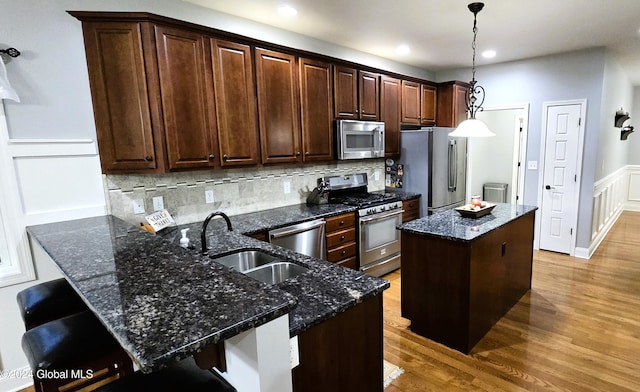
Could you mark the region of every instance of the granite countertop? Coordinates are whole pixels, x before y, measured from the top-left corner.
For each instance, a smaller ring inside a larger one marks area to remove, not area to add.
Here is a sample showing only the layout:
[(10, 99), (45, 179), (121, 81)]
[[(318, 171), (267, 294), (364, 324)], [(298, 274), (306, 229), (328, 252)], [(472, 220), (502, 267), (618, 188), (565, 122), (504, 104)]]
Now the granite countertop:
[[(200, 255), (200, 223), (181, 226), (190, 228), (191, 250), (178, 246), (179, 232), (178, 227), (162, 236), (150, 234), (113, 216), (106, 216), (33, 226), (26, 228), (32, 239), (41, 245), (125, 349), (130, 352), (143, 371), (154, 371), (168, 362), (188, 357), (210, 345), (289, 313), (290, 317), (290, 335), (294, 336), (385, 290), (390, 285), (387, 281), (287, 250), (243, 235), (316, 218), (335, 215), (354, 210), (344, 206), (308, 206), (300, 205), (231, 217), (235, 230), (229, 233), (222, 219), (211, 220), (207, 233), (209, 255)], [(244, 249), (259, 249), (309, 268), (307, 272), (273, 286), (259, 282), (215, 262), (213, 258)]]
[(525, 214), (534, 212), (538, 208), (534, 206), (516, 205), (500, 203), (496, 203), (496, 206), (490, 214), (476, 219), (462, 217), (459, 213), (452, 209), (411, 221), (398, 226), (399, 229), (405, 232), (424, 235), (429, 235), (457, 241), (471, 241)]

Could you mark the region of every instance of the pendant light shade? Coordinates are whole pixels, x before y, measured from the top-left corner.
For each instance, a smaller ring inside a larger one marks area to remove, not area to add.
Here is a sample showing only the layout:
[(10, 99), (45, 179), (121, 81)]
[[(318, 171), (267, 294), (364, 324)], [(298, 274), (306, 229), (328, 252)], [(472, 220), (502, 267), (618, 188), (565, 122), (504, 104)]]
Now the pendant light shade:
[(485, 89), (476, 83), (475, 76), (476, 39), (477, 33), (477, 13), (483, 9), (485, 3), (476, 2), (468, 5), (469, 10), (474, 14), (473, 35), (473, 40), (472, 47), (473, 51), (472, 72), (472, 79), (466, 94), (465, 99), (468, 112), (469, 118), (461, 123), (453, 132), (448, 135), (452, 137), (484, 137), (495, 136), (495, 133), (490, 131), (484, 122), (476, 119), (476, 113), (483, 110), (482, 106), (485, 96)]
[(453, 132), (449, 133), (449, 136), (454, 137), (486, 137), (495, 136), (495, 133), (489, 130), (485, 123), (483, 121), (475, 119), (468, 119), (459, 124), (459, 125)]

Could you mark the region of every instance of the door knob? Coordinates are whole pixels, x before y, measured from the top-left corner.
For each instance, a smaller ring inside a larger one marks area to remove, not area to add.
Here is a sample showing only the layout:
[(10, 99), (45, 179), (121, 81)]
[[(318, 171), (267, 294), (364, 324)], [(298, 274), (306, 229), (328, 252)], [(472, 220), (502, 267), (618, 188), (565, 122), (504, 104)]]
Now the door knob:
[(546, 185), (545, 188), (547, 190), (554, 189), (556, 188), (549, 185)]

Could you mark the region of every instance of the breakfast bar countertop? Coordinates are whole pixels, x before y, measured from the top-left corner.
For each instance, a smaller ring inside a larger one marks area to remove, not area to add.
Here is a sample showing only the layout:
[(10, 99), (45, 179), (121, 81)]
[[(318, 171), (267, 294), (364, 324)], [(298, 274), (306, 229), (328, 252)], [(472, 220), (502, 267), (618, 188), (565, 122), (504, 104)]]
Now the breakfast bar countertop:
[[(174, 238), (151, 234), (114, 216), (105, 216), (31, 226), (27, 230), (34, 244), (38, 243), (55, 263), (93, 311), (145, 372), (157, 370), (169, 362), (191, 356), (208, 346), (289, 313), (290, 336), (296, 335), (384, 291), (390, 285), (387, 281), (370, 276), (248, 237), (242, 233), (263, 230), (281, 222), (264, 223), (271, 219), (276, 220), (277, 211), (256, 216), (253, 227), (248, 216), (233, 219), (234, 231), (228, 232), (222, 219), (212, 220), (206, 233), (210, 252), (203, 256), (198, 247), (187, 249), (180, 247)], [(267, 285), (215, 262), (215, 257), (247, 249), (261, 250), (308, 268), (307, 272), (275, 285)], [(302, 205), (288, 210), (298, 209), (302, 215), (293, 219), (328, 216), (351, 211), (344, 207), (306, 206)]]

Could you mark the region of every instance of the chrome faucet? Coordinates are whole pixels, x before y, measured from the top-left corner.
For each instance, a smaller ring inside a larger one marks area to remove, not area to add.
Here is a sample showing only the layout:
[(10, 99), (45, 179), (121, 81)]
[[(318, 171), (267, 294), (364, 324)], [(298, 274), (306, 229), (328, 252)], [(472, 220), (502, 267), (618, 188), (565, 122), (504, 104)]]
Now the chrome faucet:
[(220, 211), (216, 211), (209, 214), (204, 221), (202, 225), (201, 233), (202, 253), (206, 254), (209, 248), (208, 249), (206, 238), (206, 230), (208, 225), (212, 218), (216, 216), (221, 216), (226, 222), (228, 231), (233, 231), (231, 222), (228, 216), (224, 213)]

